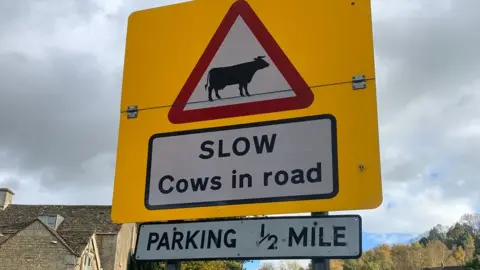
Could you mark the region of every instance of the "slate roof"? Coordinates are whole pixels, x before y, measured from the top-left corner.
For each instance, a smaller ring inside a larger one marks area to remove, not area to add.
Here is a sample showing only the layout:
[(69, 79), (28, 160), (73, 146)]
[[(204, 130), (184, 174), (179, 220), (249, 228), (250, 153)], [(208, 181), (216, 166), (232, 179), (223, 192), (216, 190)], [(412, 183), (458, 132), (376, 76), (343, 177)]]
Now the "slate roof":
[(65, 241), (68, 245), (75, 253), (76, 254), (81, 254), (83, 250), (84, 250), (91, 238), (93, 234), (91, 231), (65, 231), (63, 232), (59, 232), (60, 235)]
[[(29, 222), (22, 222), (10, 224), (1, 224), (1, 220), (0, 223), (0, 233), (12, 234), (24, 228), (32, 222), (32, 220), (27, 221)], [(1, 214), (1, 209), (0, 212)]]
[(22, 228), (19, 228), (16, 232), (7, 238), (4, 239), (0, 244), (2, 244), (6, 242), (13, 237), (19, 233), (24, 229), (29, 226), (35, 222), (38, 222), (44, 226), (48, 231), (54, 235), (57, 240), (62, 244), (71, 252), (78, 255), (80, 253), (75, 252), (61, 236), (54, 230), (44, 223), (39, 219), (34, 219), (30, 222), (25, 224), (26, 225)]
[[(94, 233), (99, 234), (116, 234), (120, 229), (122, 224), (116, 224), (111, 221), (111, 206), (91, 205), (27, 205), (11, 204), (5, 209), (0, 211), (0, 233), (13, 234), (22, 230), (37, 220), (44, 223), (37, 218), (43, 215), (61, 215), (64, 219), (56, 231), (45, 224), (45, 227), (64, 245), (75, 254), (80, 254), (86, 246)], [(10, 236), (0, 236), (0, 246)]]
[(94, 231), (97, 233), (118, 233), (121, 227), (121, 224), (116, 224), (111, 221), (111, 206), (95, 205), (30, 205), (10, 204), (7, 208), (0, 212), (0, 231), (1, 233), (4, 227), (7, 231), (10, 227), (14, 229), (22, 226), (22, 224), (28, 223), (42, 215), (61, 215), (65, 219), (57, 229), (57, 231)]

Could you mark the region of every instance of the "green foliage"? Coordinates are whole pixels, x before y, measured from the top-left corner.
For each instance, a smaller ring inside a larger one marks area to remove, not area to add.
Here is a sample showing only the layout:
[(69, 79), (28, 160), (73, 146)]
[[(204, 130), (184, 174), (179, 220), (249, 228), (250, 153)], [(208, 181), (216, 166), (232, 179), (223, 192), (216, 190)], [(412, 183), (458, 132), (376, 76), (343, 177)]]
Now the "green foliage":
[(446, 234), (445, 229), (441, 224), (438, 224), (429, 231), (428, 236), (428, 241), (432, 241), (436, 240), (440, 241), (445, 242), (446, 238)]
[(184, 270), (243, 270), (243, 264), (242, 262), (232, 261), (193, 261), (191, 262), (183, 262), (182, 265), (181, 269)]
[(426, 237), (422, 237), (419, 241), (419, 242), (424, 248), (428, 243), (429, 239)]
[(453, 226), (447, 231), (446, 236), (445, 242), (448, 248), (452, 249), (456, 246), (462, 246), (465, 250), (467, 242), (467, 238), (473, 234), (472, 229), (469, 225), (465, 224), (457, 223)]
[[(246, 261), (229, 261), (217, 260), (215, 261), (190, 261), (181, 263), (181, 269), (184, 270), (244, 270), (243, 265)], [(165, 263), (159, 262), (135, 261), (132, 256), (132, 261), (129, 265), (128, 270), (165, 270)]]
[(392, 246), (380, 245), (373, 249), (364, 251), (361, 258), (353, 260), (347, 260), (343, 261), (343, 268), (337, 269), (352, 270), (419, 270), (443, 266), (459, 266), (463, 265), (468, 266), (470, 270), (480, 270), (480, 213), (465, 214), (461, 220), (450, 227), (438, 225), (429, 230), (427, 233), (408, 244), (397, 244)]
[(135, 260), (133, 256), (131, 257), (131, 261), (128, 266), (128, 270), (164, 270), (165, 268), (163, 264), (158, 262), (140, 261)]
[(478, 255), (473, 258), (472, 258), (466, 262), (465, 267), (468, 270), (480, 270), (480, 256)]
[(363, 260), (359, 259), (352, 259), (348, 260), (345, 260), (344, 262), (343, 269), (346, 270), (357, 270), (362, 269), (363, 265)]
[(460, 223), (467, 225), (471, 230), (471, 235), (474, 243), (475, 249), (474, 254), (480, 255), (480, 214), (478, 213), (467, 213), (462, 216), (460, 220)]

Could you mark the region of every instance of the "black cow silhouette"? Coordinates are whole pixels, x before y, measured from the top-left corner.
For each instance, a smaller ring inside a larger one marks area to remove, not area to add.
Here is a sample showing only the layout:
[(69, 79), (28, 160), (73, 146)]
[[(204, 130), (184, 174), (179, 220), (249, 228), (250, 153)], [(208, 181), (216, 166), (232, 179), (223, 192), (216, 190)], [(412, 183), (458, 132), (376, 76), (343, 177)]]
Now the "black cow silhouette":
[(251, 82), (254, 75), (258, 70), (263, 69), (271, 65), (263, 59), (266, 56), (257, 56), (253, 61), (242, 63), (236, 65), (223, 67), (216, 67), (209, 70), (207, 77), (207, 82), (205, 85), (205, 91), (208, 85), (208, 96), (210, 101), (213, 101), (212, 96), (212, 90), (215, 90), (215, 94), (218, 99), (221, 99), (218, 92), (219, 90), (223, 90), (226, 86), (231, 85), (237, 85), (238, 83), (240, 94), (241, 96), (245, 96), (242, 90), (245, 90), (245, 94), (250, 97), (250, 93), (248, 91), (248, 84)]

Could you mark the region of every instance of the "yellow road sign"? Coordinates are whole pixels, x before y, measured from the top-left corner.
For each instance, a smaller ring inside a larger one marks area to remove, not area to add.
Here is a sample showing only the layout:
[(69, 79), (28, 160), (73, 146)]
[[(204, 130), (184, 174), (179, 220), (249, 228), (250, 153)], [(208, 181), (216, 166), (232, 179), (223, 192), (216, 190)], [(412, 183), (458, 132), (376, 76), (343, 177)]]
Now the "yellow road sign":
[(128, 25), (112, 215), (113, 222), (124, 223), (255, 215), (366, 209), (376, 208), (382, 201), (375, 78), (370, 1), (266, 0), (199, 0), (134, 12), (129, 18)]

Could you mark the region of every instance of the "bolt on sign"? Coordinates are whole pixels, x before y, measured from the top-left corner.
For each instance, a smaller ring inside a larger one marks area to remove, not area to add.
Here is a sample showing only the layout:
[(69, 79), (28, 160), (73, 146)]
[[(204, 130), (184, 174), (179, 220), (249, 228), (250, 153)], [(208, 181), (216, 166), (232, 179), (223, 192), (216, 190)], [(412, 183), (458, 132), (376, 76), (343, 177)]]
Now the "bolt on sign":
[(112, 218), (114, 222), (146, 222), (256, 215), (364, 209), (376, 208), (382, 202), (375, 79), (370, 1), (266, 0), (198, 0), (184, 3), (138, 11), (130, 15), (128, 22), (121, 104), (121, 110), (113, 200)]

